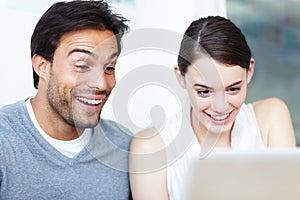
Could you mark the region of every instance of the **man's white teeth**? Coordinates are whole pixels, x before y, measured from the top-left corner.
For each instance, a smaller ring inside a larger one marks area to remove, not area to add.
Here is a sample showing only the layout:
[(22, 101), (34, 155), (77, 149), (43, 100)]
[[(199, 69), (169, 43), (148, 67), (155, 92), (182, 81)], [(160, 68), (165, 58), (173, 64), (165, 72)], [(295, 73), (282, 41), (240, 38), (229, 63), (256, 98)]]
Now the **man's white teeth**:
[(86, 98), (78, 97), (78, 101), (79, 100), (87, 104), (96, 105), (101, 103), (103, 101), (101, 100), (87, 99)]
[(211, 115), (211, 118), (218, 121), (221, 121), (226, 119), (228, 115), (227, 114), (225, 115)]

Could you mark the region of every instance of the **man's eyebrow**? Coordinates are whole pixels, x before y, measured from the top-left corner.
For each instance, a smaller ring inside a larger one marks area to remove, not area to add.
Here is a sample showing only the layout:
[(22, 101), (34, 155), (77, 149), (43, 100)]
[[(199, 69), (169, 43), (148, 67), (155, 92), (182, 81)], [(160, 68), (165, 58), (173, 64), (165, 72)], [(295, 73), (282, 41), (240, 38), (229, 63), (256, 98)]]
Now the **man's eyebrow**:
[(117, 52), (115, 52), (113, 53), (109, 56), (110, 61), (111, 60), (118, 57), (119, 53)]
[[(98, 56), (97, 55), (90, 51), (89, 50), (81, 49), (76, 48), (76, 49), (71, 50), (68, 54), (68, 56), (72, 54), (73, 53), (78, 52), (86, 54), (94, 58)], [(112, 53), (110, 56), (108, 56), (109, 61), (110, 60), (111, 60), (117, 57), (118, 57), (119, 53), (117, 52)]]
[(79, 52), (86, 54), (88, 54), (90, 56), (95, 57), (95, 54), (90, 51), (84, 49), (80, 49), (76, 48), (76, 49), (71, 50), (68, 54), (69, 57), (72, 53)]

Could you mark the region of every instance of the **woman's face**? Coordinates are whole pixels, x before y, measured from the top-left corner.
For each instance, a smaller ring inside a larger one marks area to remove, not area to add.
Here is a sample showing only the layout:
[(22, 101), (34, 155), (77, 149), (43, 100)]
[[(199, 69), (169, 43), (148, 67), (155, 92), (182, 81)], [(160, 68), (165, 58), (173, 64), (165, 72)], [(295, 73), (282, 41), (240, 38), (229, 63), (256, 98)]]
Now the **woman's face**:
[(248, 70), (237, 65), (233, 65), (231, 66), (219, 63), (207, 57), (199, 59), (194, 62), (189, 66), (185, 76), (180, 75), (179, 69), (177, 74), (182, 86), (187, 90), (192, 108), (192, 118), (198, 120), (200, 127), (205, 129), (210, 132), (219, 133), (230, 131), (237, 115), (241, 107), (245, 100), (247, 91), (247, 85), (252, 77), (254, 64), (254, 60), (251, 59), (250, 69)]

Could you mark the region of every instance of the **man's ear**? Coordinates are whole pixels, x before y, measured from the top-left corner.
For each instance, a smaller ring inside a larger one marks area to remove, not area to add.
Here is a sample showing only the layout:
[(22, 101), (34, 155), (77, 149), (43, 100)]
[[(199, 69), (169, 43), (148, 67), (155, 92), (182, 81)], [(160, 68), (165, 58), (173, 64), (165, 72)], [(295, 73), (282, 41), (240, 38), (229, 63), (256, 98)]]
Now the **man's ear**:
[(174, 68), (174, 70), (177, 80), (181, 86), (181, 87), (185, 89), (186, 87), (185, 77), (182, 75), (178, 65), (175, 65)]
[(32, 62), (32, 64), (33, 68), (38, 75), (39, 75), (40, 79), (47, 79), (49, 72), (50, 66), (50, 62), (43, 57), (39, 55), (35, 54), (34, 55), (31, 60)]
[(250, 61), (249, 67), (247, 71), (247, 84), (249, 84), (253, 76), (254, 72), (255, 62), (254, 58), (251, 58)]

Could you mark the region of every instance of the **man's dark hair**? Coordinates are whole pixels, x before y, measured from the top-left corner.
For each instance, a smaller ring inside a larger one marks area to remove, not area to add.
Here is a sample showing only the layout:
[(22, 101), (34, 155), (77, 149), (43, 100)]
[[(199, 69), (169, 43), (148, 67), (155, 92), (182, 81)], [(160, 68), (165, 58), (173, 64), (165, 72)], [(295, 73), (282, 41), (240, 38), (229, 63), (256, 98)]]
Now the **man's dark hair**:
[[(52, 62), (53, 60), (54, 53), (59, 43), (62, 36), (67, 33), (78, 30), (89, 28), (100, 30), (109, 30), (114, 33), (117, 41), (118, 48), (118, 52), (120, 55), (121, 47), (121, 39), (123, 35), (130, 28), (126, 24), (128, 20), (121, 16), (112, 12), (108, 4), (103, 1), (83, 1), (73, 0), (75, 1), (63, 2), (59, 2), (52, 5), (43, 15), (38, 22), (32, 35), (31, 40), (31, 57), (37, 54)], [(33, 69), (34, 88), (38, 88), (39, 77)]]

